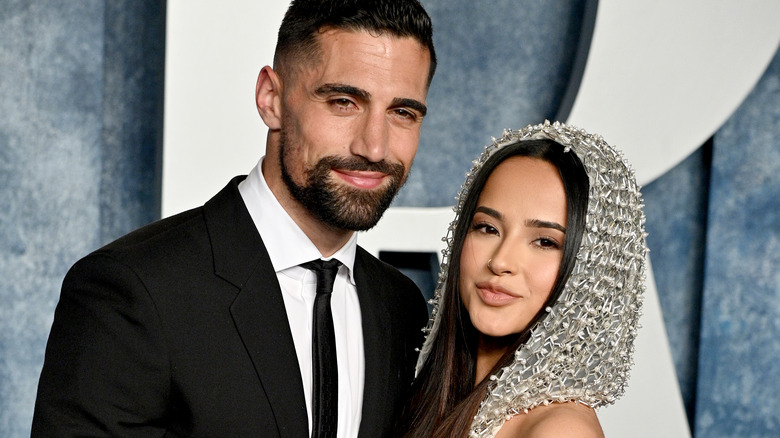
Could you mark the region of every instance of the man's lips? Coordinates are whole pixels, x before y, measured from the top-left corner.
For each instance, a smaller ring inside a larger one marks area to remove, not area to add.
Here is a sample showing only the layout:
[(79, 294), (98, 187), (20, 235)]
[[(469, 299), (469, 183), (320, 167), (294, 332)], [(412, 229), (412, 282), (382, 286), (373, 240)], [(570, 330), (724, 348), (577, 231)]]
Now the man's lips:
[(380, 186), (388, 175), (382, 172), (372, 171), (346, 170), (344, 169), (333, 169), (334, 173), (350, 184), (358, 188), (370, 190)]
[(490, 306), (503, 306), (509, 304), (519, 298), (520, 296), (498, 285), (487, 282), (476, 283), (477, 292), (484, 303)]

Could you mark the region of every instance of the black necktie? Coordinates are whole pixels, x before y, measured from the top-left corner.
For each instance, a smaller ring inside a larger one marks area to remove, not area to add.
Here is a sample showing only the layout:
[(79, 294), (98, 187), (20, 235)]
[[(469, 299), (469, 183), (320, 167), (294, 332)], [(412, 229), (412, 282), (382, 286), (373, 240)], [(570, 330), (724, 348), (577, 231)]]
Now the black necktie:
[(316, 260), (300, 265), (315, 272), (317, 279), (313, 318), (313, 339), (312, 354), (313, 374), (312, 413), (313, 417), (312, 438), (336, 438), (338, 411), (338, 372), (335, 337), (330, 302), (333, 285), (336, 275), (341, 264), (338, 260), (332, 259), (328, 261)]

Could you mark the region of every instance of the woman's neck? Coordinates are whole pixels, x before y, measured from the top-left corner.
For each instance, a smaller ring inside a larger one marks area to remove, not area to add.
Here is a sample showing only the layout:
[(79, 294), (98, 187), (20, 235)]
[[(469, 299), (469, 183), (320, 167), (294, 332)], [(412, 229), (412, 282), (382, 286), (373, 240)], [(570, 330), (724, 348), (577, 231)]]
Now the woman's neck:
[(477, 346), (476, 371), (474, 386), (478, 385), (483, 379), (487, 377), (492, 368), (496, 365), (499, 360), (514, 343), (516, 336), (512, 335), (501, 337), (493, 337), (481, 334), (480, 333)]

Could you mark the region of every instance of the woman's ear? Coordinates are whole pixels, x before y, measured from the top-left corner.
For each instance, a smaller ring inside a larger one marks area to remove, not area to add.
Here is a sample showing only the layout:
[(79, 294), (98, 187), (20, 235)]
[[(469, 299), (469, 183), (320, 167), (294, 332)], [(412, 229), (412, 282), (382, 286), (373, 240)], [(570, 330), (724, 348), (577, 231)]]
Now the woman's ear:
[(256, 87), (256, 104), (259, 114), (267, 126), (271, 130), (277, 130), (281, 129), (282, 82), (276, 72), (269, 66), (265, 66), (261, 70), (258, 76)]

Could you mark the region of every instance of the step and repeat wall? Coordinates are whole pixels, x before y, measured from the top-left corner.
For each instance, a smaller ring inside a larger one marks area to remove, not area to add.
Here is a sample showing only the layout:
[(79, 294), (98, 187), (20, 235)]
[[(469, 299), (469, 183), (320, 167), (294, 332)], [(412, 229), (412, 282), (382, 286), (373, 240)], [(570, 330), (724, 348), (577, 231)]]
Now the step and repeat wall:
[[(638, 173), (647, 207), (651, 272), (632, 378), (625, 397), (599, 412), (607, 436), (727, 437), (780, 435), (780, 399), (774, 382), (780, 381), (780, 279), (780, 200), (780, 26), (780, 3), (775, 1), (661, 0), (650, 2), (593, 1), (421, 0), (433, 19), (439, 66), (428, 96), (428, 111), (411, 177), (377, 228), (359, 236), (359, 243), (373, 253), (429, 254), (431, 267), (409, 271), (425, 290), (431, 288), (452, 202), (473, 159), (501, 130), (557, 118), (599, 134), (622, 150)], [(0, 436), (28, 437), (37, 380), (62, 278), (76, 259), (140, 225), (202, 204), (236, 175), (248, 173), (263, 154), (266, 129), (254, 108), (254, 84), (260, 67), (271, 63), (278, 27), (287, 5), (277, 0), (118, 2), (89, 1), (64, 4), (34, 1), (0, 3), (0, 231)]]

